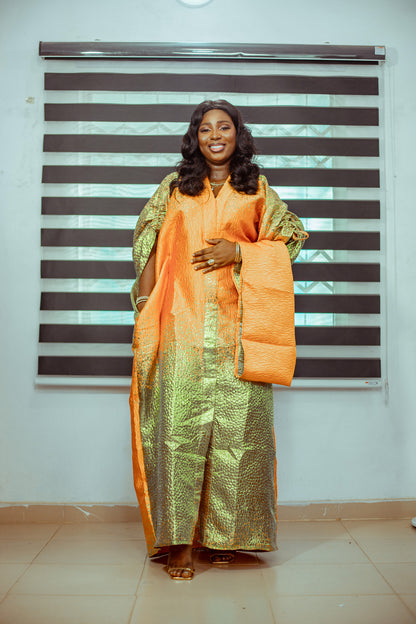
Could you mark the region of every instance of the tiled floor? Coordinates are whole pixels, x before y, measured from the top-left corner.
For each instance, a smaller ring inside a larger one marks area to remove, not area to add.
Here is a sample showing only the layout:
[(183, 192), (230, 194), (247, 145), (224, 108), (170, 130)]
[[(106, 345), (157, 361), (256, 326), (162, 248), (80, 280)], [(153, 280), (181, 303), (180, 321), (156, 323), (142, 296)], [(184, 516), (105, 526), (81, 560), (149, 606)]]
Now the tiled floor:
[(196, 574), (193, 581), (173, 582), (165, 571), (165, 560), (148, 561), (141, 526), (133, 523), (27, 524), (0, 524), (0, 624), (195, 624), (273, 624), (408, 624), (416, 622), (416, 529), (410, 526), (410, 520), (358, 521), (279, 522), (279, 550), (273, 553), (239, 553), (234, 564), (220, 569), (210, 565), (205, 551), (196, 552)]

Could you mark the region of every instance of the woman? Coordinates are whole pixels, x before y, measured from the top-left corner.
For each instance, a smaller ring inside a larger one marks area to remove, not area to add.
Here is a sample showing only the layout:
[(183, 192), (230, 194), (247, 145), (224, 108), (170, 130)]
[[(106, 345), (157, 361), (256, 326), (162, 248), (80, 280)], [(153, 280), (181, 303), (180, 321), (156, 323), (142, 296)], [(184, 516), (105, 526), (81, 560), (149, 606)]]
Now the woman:
[(167, 176), (141, 213), (135, 230), (133, 252), (137, 278), (132, 289), (132, 302), (137, 314), (133, 344), (134, 360), (130, 403), (131, 407), (134, 479), (150, 556), (169, 551), (168, 572), (174, 580), (190, 580), (193, 576), (192, 547), (210, 548), (212, 564), (231, 563), (234, 550), (276, 550), (276, 484), (272, 394), (271, 381), (290, 385), (295, 363), (293, 288), (291, 265), (307, 236), (298, 218), (289, 212), (252, 160), (255, 151), (252, 137), (236, 108), (224, 100), (203, 102), (195, 110), (182, 143), (182, 160), (175, 172)]

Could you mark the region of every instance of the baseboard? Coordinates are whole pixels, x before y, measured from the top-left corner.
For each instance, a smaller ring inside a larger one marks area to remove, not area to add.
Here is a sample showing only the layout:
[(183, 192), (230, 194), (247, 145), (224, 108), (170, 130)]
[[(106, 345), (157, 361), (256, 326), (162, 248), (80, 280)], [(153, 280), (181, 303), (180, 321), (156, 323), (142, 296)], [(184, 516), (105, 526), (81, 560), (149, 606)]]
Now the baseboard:
[(326, 502), (325, 501), (308, 503), (303, 502), (294, 504), (286, 504), (278, 505), (278, 520), (283, 521), (337, 520), (358, 519), (392, 519), (409, 518), (416, 515), (416, 499), (396, 499), (394, 500), (378, 500)]
[[(141, 522), (138, 506), (134, 505), (104, 504), (42, 504), (3, 503), (0, 507), (0, 523), (61, 523), (98, 522)], [(391, 519), (408, 518), (416, 516), (416, 499), (398, 499), (390, 500), (347, 501), (333, 502), (328, 501), (289, 503), (278, 504), (278, 521), (342, 520), (347, 519)]]
[(0, 524), (5, 523), (70, 523), (93, 522), (141, 522), (140, 512), (137, 505), (102, 504), (49, 504), (2, 504), (0, 508)]

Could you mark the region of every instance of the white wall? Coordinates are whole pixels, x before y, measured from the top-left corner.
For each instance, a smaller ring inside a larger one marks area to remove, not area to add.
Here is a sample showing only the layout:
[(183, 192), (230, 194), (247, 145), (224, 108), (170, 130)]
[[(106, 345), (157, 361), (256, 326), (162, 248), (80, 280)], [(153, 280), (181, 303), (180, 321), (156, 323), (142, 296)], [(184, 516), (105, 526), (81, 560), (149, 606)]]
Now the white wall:
[(0, 55), (1, 75), (0, 122), (2, 126), (0, 163), (2, 232), (0, 263), (2, 298), (0, 310), (2, 334), (0, 367), (1, 403), (0, 500), (11, 502), (136, 502), (131, 479), (128, 395), (125, 390), (35, 389), (40, 281), (39, 274), (39, 229), (42, 132), (42, 75), (46, 64), (37, 55), (38, 41), (193, 41), (212, 42), (376, 44), (387, 45), (388, 96), (391, 126), (387, 136), (388, 260), (388, 364), (389, 392), (356, 390), (295, 390), (278, 392), (276, 413), (279, 471), (280, 501), (390, 499), (416, 496), (416, 417), (414, 401), (416, 381), (415, 268), (414, 254), (416, 225), (414, 193), (416, 129), (416, 99), (415, 60), (416, 4), (414, 0), (350, 0), (346, 2), (295, 0), (283, 3), (272, 0), (214, 0), (203, 9), (186, 9), (173, 0), (106, 0), (2, 0), (0, 7)]

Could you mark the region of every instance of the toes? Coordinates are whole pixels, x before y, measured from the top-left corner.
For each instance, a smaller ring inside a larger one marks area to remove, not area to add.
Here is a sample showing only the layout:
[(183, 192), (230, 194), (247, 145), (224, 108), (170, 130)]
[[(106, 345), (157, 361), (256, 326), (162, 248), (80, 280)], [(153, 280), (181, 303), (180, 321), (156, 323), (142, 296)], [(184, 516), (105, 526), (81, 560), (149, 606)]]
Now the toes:
[(212, 563), (231, 563), (234, 561), (234, 557), (233, 553), (229, 552), (231, 553), (223, 552), (225, 553), (212, 553), (210, 558)]
[(192, 573), (189, 571), (179, 567), (180, 568), (170, 568), (169, 571), (169, 575), (174, 578), (188, 578), (192, 577)]

